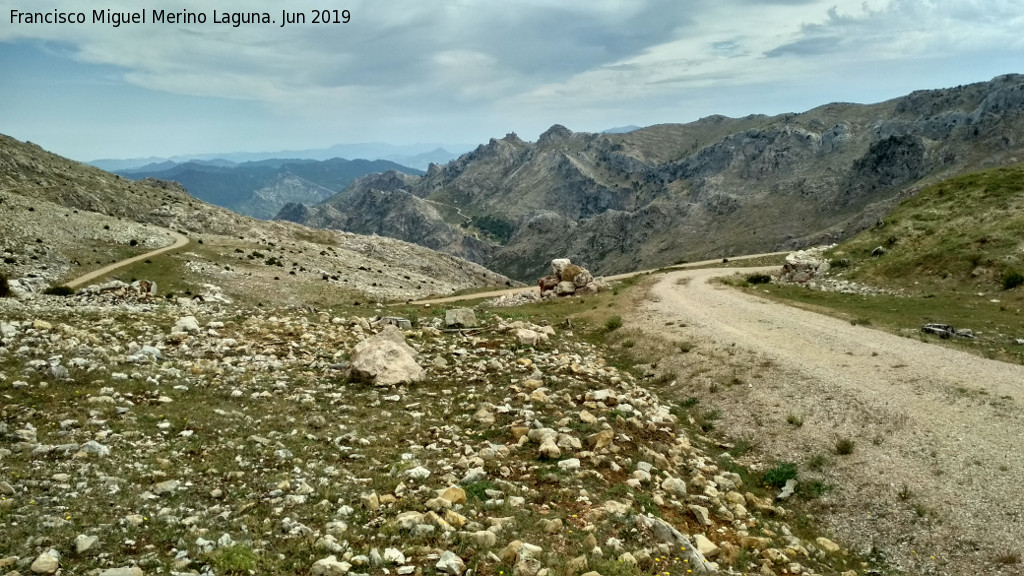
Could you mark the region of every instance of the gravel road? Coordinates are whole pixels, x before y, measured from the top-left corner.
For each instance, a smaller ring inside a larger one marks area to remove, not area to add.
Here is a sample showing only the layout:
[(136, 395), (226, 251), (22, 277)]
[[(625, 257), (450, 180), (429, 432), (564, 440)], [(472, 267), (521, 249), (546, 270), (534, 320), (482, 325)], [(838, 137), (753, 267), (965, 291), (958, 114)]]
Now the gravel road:
[(172, 244), (152, 251), (119, 261), (81, 276), (65, 283), (66, 287), (77, 288), (86, 284), (91, 281), (104, 276), (115, 270), (146, 259), (186, 246), (189, 241), (187, 237), (177, 232), (169, 230), (164, 231), (175, 240)]
[[(828, 454), (825, 477), (837, 487), (816, 502), (816, 515), (840, 538), (860, 552), (875, 551), (912, 574), (1017, 574), (1024, 570), (1019, 556), (1024, 553), (1024, 451), (1024, 367), (991, 360), (765, 300), (708, 280), (734, 273), (736, 269), (683, 270), (666, 275), (651, 288), (650, 299), (631, 325), (667, 337), (681, 337), (697, 342), (705, 357), (722, 358), (746, 371), (741, 383), (714, 394), (711, 402), (725, 413), (720, 428), (733, 437), (750, 438), (768, 457), (805, 463), (815, 454)], [(691, 385), (709, 377), (691, 356), (677, 366), (690, 368)], [(852, 455), (837, 455), (834, 443), (847, 437), (856, 443)], [(790, 414), (801, 418), (802, 426), (786, 422)]]

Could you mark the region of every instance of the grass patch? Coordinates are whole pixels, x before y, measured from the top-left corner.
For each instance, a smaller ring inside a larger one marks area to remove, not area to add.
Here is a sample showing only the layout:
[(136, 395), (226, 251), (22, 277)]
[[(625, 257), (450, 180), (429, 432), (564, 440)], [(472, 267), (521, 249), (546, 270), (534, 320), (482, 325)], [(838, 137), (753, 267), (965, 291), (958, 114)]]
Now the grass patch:
[(252, 549), (245, 545), (236, 543), (236, 544), (213, 551), (209, 554), (211, 564), (218, 572), (231, 575), (242, 574), (248, 574), (249, 571), (256, 570), (258, 557)]
[(798, 474), (798, 468), (795, 463), (785, 462), (778, 462), (771, 468), (765, 471), (762, 476), (762, 484), (778, 489), (783, 488), (789, 480), (796, 479)]
[(604, 326), (606, 330), (610, 332), (618, 329), (622, 327), (623, 323), (621, 316), (617, 315), (613, 315), (606, 320)]

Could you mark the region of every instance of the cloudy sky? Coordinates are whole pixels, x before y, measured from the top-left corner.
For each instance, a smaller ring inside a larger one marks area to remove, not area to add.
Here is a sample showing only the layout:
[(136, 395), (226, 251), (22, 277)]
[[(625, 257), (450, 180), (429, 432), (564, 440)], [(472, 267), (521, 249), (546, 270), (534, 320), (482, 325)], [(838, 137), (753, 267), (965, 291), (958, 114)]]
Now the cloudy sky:
[[(202, 153), (317, 148), (335, 144), (378, 141), (399, 144), (427, 142), (476, 144), (513, 131), (530, 141), (555, 122), (578, 131), (596, 131), (619, 126), (691, 121), (712, 114), (739, 115), (801, 111), (832, 101), (874, 103), (918, 89), (948, 87), (1024, 70), (1024, 3), (1019, 0), (463, 0), (218, 0), (0, 0), (0, 132), (79, 160)], [(324, 6), (350, 10), (350, 23), (280, 25), (282, 8), (307, 15)], [(12, 11), (49, 12), (85, 12), (86, 24), (19, 24)], [(148, 23), (119, 26), (91, 22), (92, 10), (145, 11)], [(213, 6), (219, 13), (267, 11), (276, 23), (237, 26), (213, 23)], [(206, 14), (206, 24), (180, 25), (151, 23), (153, 9)]]

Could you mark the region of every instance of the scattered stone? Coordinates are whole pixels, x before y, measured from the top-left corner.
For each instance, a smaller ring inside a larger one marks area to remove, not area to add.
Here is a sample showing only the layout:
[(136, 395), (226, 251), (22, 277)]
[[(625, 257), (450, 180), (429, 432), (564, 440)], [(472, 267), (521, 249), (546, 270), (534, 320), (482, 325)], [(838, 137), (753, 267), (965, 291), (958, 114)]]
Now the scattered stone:
[(581, 466), (581, 461), (577, 458), (571, 458), (559, 461), (557, 465), (561, 469), (567, 471), (576, 471), (580, 470)]
[(93, 440), (90, 440), (81, 446), (81, 450), (85, 453), (100, 456), (108, 456), (110, 453), (110, 448)]
[(689, 505), (688, 508), (693, 514), (699, 524), (703, 526), (711, 526), (711, 521), (709, 511), (706, 507), (695, 505)]
[(380, 503), (379, 496), (374, 492), (369, 493), (360, 494), (360, 501), (364, 508), (371, 512), (378, 510)]
[(474, 328), (479, 325), (477, 319), (473, 310), (469, 308), (459, 308), (447, 310), (445, 314), (445, 325), (450, 328)]
[(200, 333), (201, 328), (195, 316), (186, 316), (178, 319), (174, 326), (174, 332), (195, 333)]
[(698, 551), (706, 557), (713, 557), (718, 554), (719, 550), (718, 546), (712, 542), (702, 534), (698, 534), (694, 536), (694, 541)]
[(671, 495), (682, 498), (686, 496), (687, 492), (686, 486), (686, 482), (678, 478), (670, 477), (662, 482), (661, 488)]
[(90, 551), (94, 545), (98, 542), (99, 538), (96, 536), (88, 536), (83, 534), (76, 537), (74, 542), (75, 546), (75, 552), (80, 555)]
[(455, 576), (460, 576), (465, 570), (466, 566), (462, 559), (456, 554), (450, 551), (444, 551), (434, 567), (441, 572)]
[(818, 537), (815, 541), (820, 548), (826, 552), (832, 554), (836, 553), (840, 551), (840, 546), (831, 540), (827, 538), (823, 537)]
[(319, 560), (312, 565), (311, 572), (313, 576), (342, 576), (348, 573), (352, 566), (347, 562), (339, 562), (334, 554)]
[(453, 505), (458, 504), (465, 504), (467, 499), (466, 492), (461, 487), (455, 486), (450, 486), (442, 491), (438, 496), (452, 503)]
[(153, 492), (158, 495), (170, 494), (176, 491), (180, 486), (180, 482), (177, 480), (169, 480), (158, 483), (153, 486)]
[(399, 550), (395, 548), (386, 548), (382, 557), (385, 562), (397, 565), (405, 564), (406, 558), (404, 554)]
[(783, 500), (787, 499), (792, 496), (795, 492), (797, 487), (797, 480), (790, 478), (792, 479), (787, 480), (786, 483), (776, 498), (779, 500)]
[(55, 574), (59, 568), (60, 560), (60, 553), (53, 549), (51, 549), (41, 554), (34, 560), (30, 566), (30, 570), (36, 574)]
[(940, 324), (930, 323), (923, 326), (921, 330), (926, 333), (938, 336), (943, 339), (947, 339), (953, 337), (956, 332), (952, 326), (945, 324)]

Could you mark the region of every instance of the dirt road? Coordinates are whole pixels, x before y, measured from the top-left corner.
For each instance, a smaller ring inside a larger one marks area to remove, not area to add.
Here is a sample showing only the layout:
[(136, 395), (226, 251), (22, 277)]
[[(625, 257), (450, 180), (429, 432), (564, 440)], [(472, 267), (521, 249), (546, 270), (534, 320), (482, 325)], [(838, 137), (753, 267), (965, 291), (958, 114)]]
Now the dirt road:
[(187, 245), (189, 241), (187, 237), (177, 232), (165, 229), (165, 232), (175, 240), (171, 245), (117, 262), (91, 272), (65, 283), (68, 287), (77, 288), (93, 280), (104, 276), (115, 270), (146, 259), (151, 258), (169, 251), (181, 248)]
[[(802, 463), (801, 476), (815, 454), (825, 455), (824, 478), (837, 487), (820, 499), (820, 519), (843, 541), (866, 553), (873, 548), (913, 574), (1018, 574), (1022, 569), (1024, 525), (1024, 367), (990, 360), (768, 301), (708, 280), (734, 272), (725, 268), (668, 273), (651, 288), (651, 299), (629, 324), (657, 336), (695, 340), (704, 356), (677, 359), (676, 368), (683, 372), (680, 385), (700, 392), (702, 403), (724, 411), (721, 428), (734, 437), (747, 438), (776, 459)], [(710, 359), (729, 365), (733, 380), (703, 393), (701, 386), (718, 377), (707, 373)], [(853, 453), (840, 456), (834, 447), (839, 439), (854, 440)]]
[[(531, 286), (505, 289), (454, 296), (428, 299), (417, 301), (411, 304), (441, 304), (468, 300), (498, 298), (502, 296), (539, 290), (535, 284)], [(713, 259), (671, 266), (666, 269), (686, 269), (720, 263), (722, 259)], [(653, 269), (631, 272), (605, 277), (605, 281), (614, 281), (626, 279), (653, 272)], [(787, 252), (775, 252), (731, 257), (729, 261), (740, 261), (764, 257), (787, 254)]]

